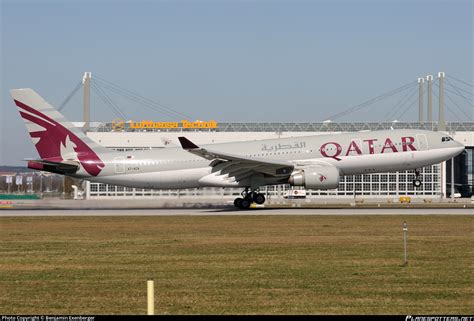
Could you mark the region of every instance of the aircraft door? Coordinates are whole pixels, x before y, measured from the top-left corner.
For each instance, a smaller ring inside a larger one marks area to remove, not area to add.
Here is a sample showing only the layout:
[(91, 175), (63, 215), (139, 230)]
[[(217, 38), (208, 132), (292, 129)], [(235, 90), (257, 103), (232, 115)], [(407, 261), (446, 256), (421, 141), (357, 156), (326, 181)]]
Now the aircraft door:
[(422, 134), (417, 134), (416, 137), (418, 148), (418, 150), (427, 150), (428, 148), (428, 144), (427, 140), (426, 135)]
[(124, 165), (124, 158), (123, 156), (121, 157), (116, 157), (114, 158), (115, 168), (115, 173), (123, 173), (125, 172)]

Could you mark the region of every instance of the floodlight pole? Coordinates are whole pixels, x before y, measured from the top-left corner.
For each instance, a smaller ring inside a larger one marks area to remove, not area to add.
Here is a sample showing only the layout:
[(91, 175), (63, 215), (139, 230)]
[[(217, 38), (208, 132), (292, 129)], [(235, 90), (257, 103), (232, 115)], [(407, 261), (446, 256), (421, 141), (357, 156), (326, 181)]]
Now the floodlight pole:
[(438, 127), (438, 131), (446, 131), (445, 109), (444, 90), (444, 85), (445, 73), (443, 72), (439, 72), (438, 74), (439, 94), (439, 116)]
[(83, 118), (84, 124), (83, 131), (86, 132), (89, 130), (90, 124), (90, 83), (92, 76), (91, 77), (91, 72), (85, 72), (82, 80), (83, 86)]
[(426, 79), (428, 83), (428, 106), (427, 117), (427, 121), (431, 123), (431, 127), (433, 130), (433, 120), (432, 101), (432, 87), (433, 77), (432, 75), (428, 75), (427, 74)]
[(419, 114), (418, 119), (419, 117), (419, 121), (421, 124), (424, 120), (423, 109), (424, 111), (424, 104), (423, 100), (424, 96), (424, 78), (418, 78), (419, 90)]

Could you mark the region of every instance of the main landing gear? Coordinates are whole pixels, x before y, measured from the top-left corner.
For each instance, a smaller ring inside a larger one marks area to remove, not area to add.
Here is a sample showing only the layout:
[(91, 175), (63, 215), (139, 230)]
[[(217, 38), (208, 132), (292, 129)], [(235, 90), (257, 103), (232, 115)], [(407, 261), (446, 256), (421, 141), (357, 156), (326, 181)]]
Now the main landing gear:
[(412, 183), (415, 188), (420, 188), (422, 186), (422, 182), (419, 177), (421, 176), (420, 170), (419, 169), (415, 169), (415, 178)]
[(251, 204), (255, 203), (259, 205), (263, 204), (265, 201), (265, 196), (257, 190), (249, 192), (249, 188), (247, 188), (241, 193), (242, 197), (236, 198), (234, 201), (234, 206), (238, 208), (245, 209), (246, 209), (250, 208)]

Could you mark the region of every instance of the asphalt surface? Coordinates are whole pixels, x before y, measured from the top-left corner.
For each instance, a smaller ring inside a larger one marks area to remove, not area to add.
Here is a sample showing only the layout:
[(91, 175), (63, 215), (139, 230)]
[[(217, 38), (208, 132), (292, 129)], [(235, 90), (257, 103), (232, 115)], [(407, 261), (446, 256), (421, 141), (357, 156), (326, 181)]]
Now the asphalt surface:
[(471, 208), (428, 208), (424, 209), (418, 208), (378, 208), (372, 209), (362, 208), (340, 209), (297, 209), (293, 208), (289, 209), (279, 209), (257, 208), (246, 210), (236, 210), (230, 207), (222, 207), (224, 208), (194, 209), (182, 209), (178, 208), (156, 209), (129, 209), (125, 208), (117, 209), (41, 209), (34, 210), (30, 209), (9, 209), (5, 208), (0, 210), (0, 217), (10, 217), (21, 216), (25, 217), (44, 216), (208, 216), (231, 215), (474, 215), (474, 210)]

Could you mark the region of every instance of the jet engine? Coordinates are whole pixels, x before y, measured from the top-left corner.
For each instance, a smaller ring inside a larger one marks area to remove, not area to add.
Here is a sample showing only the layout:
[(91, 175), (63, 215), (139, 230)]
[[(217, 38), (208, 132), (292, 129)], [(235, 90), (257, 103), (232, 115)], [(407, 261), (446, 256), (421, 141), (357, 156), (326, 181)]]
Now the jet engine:
[(312, 166), (299, 169), (295, 170), (290, 176), (288, 181), (290, 185), (295, 186), (303, 186), (308, 189), (334, 189), (338, 187), (340, 178), (340, 174), (338, 169), (334, 166)]

